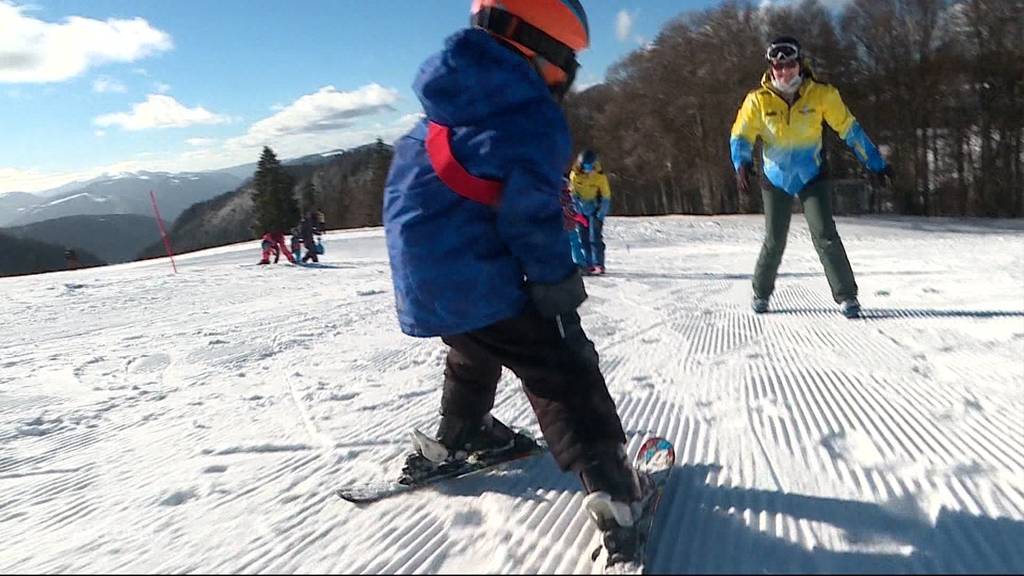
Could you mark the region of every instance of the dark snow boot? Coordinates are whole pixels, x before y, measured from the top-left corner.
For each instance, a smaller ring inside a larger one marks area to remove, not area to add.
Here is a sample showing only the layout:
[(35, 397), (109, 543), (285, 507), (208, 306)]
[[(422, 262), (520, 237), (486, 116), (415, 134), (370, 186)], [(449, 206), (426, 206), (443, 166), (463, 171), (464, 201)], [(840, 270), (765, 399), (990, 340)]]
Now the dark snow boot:
[(437, 441), (448, 449), (450, 456), (460, 460), (473, 453), (499, 451), (509, 449), (514, 445), (516, 434), (506, 425), (488, 413), (480, 421), (473, 421), (450, 415), (443, 415), (435, 437)]
[(606, 563), (610, 565), (624, 561), (635, 560), (640, 548), (641, 531), (636, 522), (643, 512), (647, 500), (654, 492), (649, 477), (639, 475), (629, 463), (622, 446), (617, 446), (585, 462), (579, 469), (580, 477), (588, 494), (584, 500), (584, 507), (601, 532), (603, 549), (607, 554)]
[(841, 313), (848, 319), (855, 319), (860, 317), (861, 313), (861, 306), (856, 297), (844, 300), (841, 304), (840, 309)]
[(525, 434), (515, 432), (498, 420), (488, 414), (481, 420), (472, 423), (464, 419), (450, 416), (443, 416), (436, 437), (431, 438), (417, 430), (413, 430), (412, 437), (415, 451), (407, 456), (402, 476), (412, 479), (431, 474), (437, 469), (458, 464), (461, 461), (482, 457), (486, 459), (499, 457), (504, 452), (525, 454), (538, 449), (537, 442)]
[(617, 444), (613, 444), (589, 450), (587, 456), (576, 469), (587, 493), (606, 492), (615, 500), (628, 502), (640, 499), (641, 493), (639, 482), (636, 472), (630, 464), (625, 453), (624, 446)]
[(760, 314), (767, 312), (769, 305), (769, 298), (761, 298), (753, 295), (751, 302), (751, 307), (754, 312)]

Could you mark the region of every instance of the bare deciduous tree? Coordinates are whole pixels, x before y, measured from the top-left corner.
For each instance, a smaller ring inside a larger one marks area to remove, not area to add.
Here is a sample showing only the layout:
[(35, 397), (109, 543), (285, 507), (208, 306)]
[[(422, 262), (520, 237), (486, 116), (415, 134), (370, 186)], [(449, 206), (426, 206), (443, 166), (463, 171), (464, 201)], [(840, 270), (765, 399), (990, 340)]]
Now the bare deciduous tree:
[(616, 190), (615, 214), (754, 212), (762, 208), (758, 192), (742, 198), (736, 191), (728, 147), (729, 129), (745, 93), (756, 86), (766, 69), (762, 49), (772, 36), (799, 36), (816, 77), (836, 85), (870, 136), (887, 151), (896, 175), (894, 190), (874, 190), (861, 183), (867, 174), (835, 134), (827, 129), (822, 149), (831, 176), (849, 184), (842, 189), (870, 192), (839, 205), (856, 205), (858, 211), (937, 215), (1024, 216), (1024, 0), (855, 0), (839, 13), (828, 10), (817, 0), (804, 0), (798, 4), (760, 9), (747, 2), (728, 2), (712, 10), (683, 14), (668, 23), (652, 43), (626, 56), (610, 70), (606, 83), (568, 97), (566, 107), (577, 147), (597, 149)]

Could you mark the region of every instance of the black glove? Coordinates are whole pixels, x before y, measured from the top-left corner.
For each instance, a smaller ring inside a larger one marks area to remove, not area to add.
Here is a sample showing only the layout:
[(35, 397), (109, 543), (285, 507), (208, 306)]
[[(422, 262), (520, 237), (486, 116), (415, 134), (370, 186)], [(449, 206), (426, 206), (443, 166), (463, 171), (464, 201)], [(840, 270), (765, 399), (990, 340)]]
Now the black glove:
[(880, 172), (869, 172), (869, 181), (872, 187), (877, 188), (888, 188), (892, 186), (893, 175), (891, 166), (887, 164)]
[(752, 164), (744, 163), (739, 166), (736, 176), (737, 189), (741, 195), (749, 195), (750, 191), (751, 172), (753, 171)]
[(586, 300), (587, 296), (581, 275), (578, 270), (574, 270), (566, 279), (556, 284), (547, 284), (527, 283), (528, 292), (534, 305), (544, 318), (553, 318), (559, 315), (573, 312)]

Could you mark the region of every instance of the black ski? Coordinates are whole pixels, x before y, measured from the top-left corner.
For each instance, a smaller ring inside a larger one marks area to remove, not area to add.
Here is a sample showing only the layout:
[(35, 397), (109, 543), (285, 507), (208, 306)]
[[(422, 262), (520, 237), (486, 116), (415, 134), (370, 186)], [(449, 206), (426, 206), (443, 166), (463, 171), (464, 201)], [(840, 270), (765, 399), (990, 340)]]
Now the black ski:
[(517, 434), (517, 444), (509, 449), (494, 453), (478, 453), (470, 455), (466, 460), (441, 464), (430, 470), (417, 473), (414, 477), (407, 473), (395, 480), (383, 480), (346, 486), (336, 490), (336, 494), (341, 498), (352, 503), (363, 504), (374, 502), (393, 496), (417, 490), (446, 481), (460, 478), (495, 468), (505, 464), (545, 453), (547, 448), (524, 436), (522, 442)]

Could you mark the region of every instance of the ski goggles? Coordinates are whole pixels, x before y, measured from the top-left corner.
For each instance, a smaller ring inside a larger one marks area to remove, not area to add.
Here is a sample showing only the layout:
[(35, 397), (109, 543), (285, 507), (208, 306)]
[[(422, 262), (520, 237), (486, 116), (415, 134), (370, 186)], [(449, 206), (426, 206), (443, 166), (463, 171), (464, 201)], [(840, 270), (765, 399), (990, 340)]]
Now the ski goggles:
[[(569, 91), (574, 82), (579, 65), (574, 59), (563, 68), (550, 62), (542, 56), (538, 54), (533, 60), (534, 65), (547, 84), (550, 91), (557, 100), (561, 101)], [(564, 80), (553, 82), (549, 80), (549, 76), (545, 71), (545, 65), (564, 73)]]
[(582, 163), (580, 167), (582, 172), (588, 173), (594, 170), (594, 165), (591, 163)]
[(766, 59), (773, 65), (793, 62), (795, 64), (799, 57), (800, 51), (799, 46), (791, 43), (780, 43), (770, 45), (766, 52)]
[[(471, 17), (471, 24), (492, 32), (501, 37), (519, 44), (534, 52), (540, 59), (565, 73), (565, 80), (550, 86), (552, 93), (560, 100), (568, 92), (576, 77), (580, 65), (573, 50), (567, 45), (552, 37), (539, 28), (500, 8), (489, 7), (482, 9)], [(541, 69), (541, 74), (547, 81), (547, 77)]]

